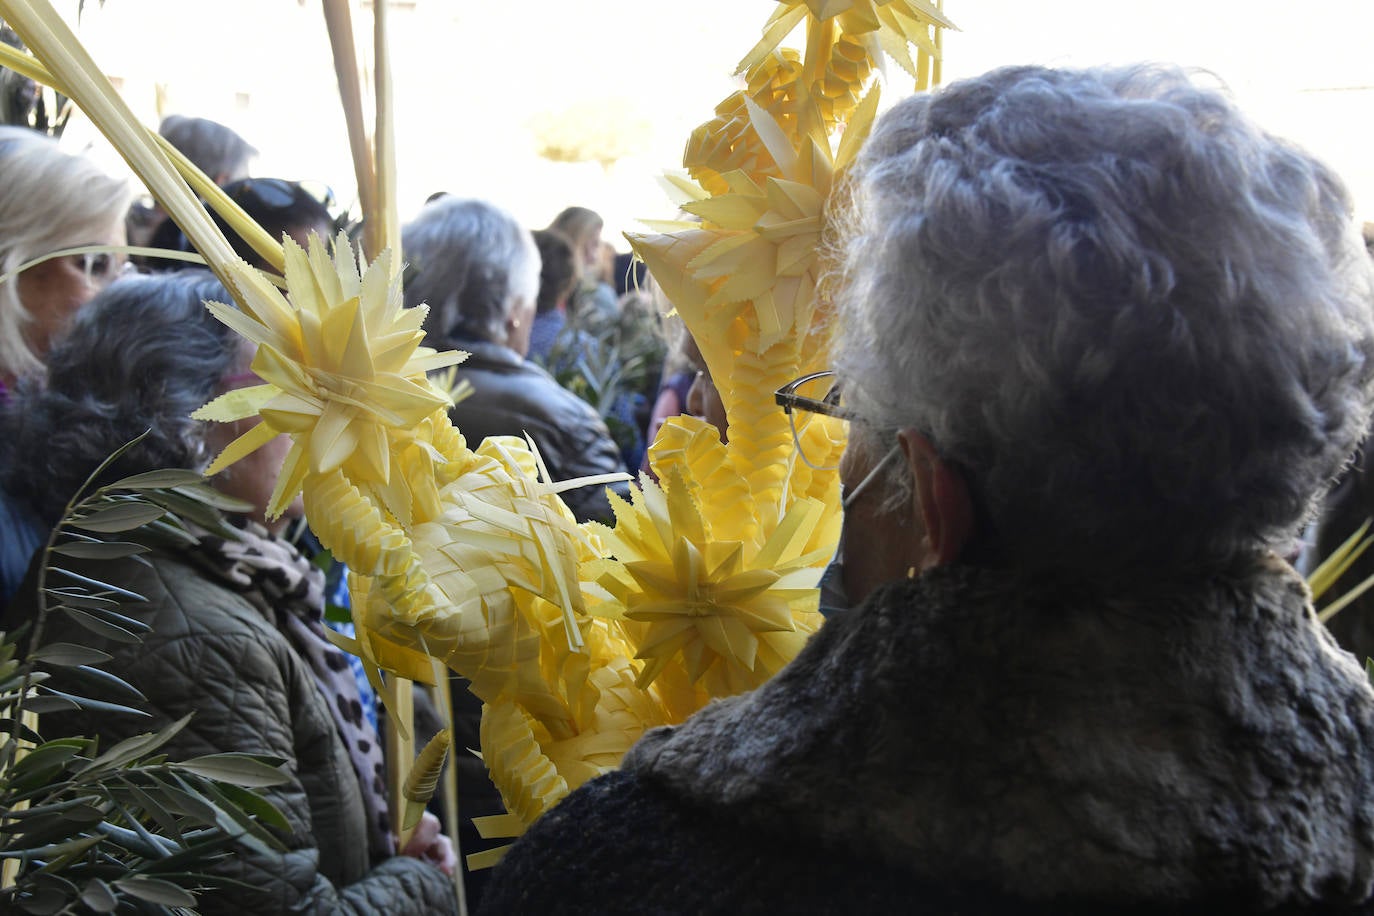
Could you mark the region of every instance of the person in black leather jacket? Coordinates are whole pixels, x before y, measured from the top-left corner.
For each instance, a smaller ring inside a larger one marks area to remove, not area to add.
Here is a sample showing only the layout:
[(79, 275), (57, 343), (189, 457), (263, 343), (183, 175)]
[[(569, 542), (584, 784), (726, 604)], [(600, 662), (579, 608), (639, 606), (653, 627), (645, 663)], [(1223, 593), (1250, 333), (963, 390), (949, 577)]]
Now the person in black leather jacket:
[[(471, 384), (472, 392), (450, 411), (450, 417), (472, 447), (490, 435), (527, 436), (533, 441), (552, 481), (625, 472), (619, 451), (603, 420), (591, 405), (560, 386), (547, 372), (526, 360), (540, 279), (540, 260), (532, 235), (504, 210), (480, 200), (445, 197), (428, 204), (403, 232), (403, 249), (409, 265), (405, 287), (406, 306), (425, 304), (430, 308), (424, 325), (429, 347), (465, 350), (470, 357), (457, 368), (458, 382)], [(563, 492), (565, 502), (580, 521), (614, 522), (603, 482)], [(612, 486), (627, 496), (627, 483), (619, 482)]]

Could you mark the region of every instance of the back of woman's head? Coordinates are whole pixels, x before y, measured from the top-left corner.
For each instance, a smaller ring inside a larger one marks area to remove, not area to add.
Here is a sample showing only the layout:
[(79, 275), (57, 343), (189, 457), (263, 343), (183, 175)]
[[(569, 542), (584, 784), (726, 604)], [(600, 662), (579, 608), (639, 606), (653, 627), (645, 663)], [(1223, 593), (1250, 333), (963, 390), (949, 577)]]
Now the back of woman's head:
[(42, 516), (53, 520), (82, 481), (111, 453), (139, 435), (148, 432), (105, 476), (109, 479), (158, 468), (201, 468), (212, 458), (204, 444), (205, 424), (189, 415), (218, 393), (224, 380), (246, 364), (243, 342), (206, 310), (204, 301), (230, 302), (224, 287), (207, 271), (185, 272), (123, 279), (111, 285), (81, 311), (68, 332), (50, 351), (46, 388), (33, 381), (22, 386), (6, 418), (7, 435), (12, 436), (17, 464), (8, 471), (7, 489), (17, 497), (27, 497)]
[[(313, 231), (324, 234), (322, 241), (328, 243), (333, 241), (328, 235), (334, 225), (334, 219), (324, 201), (302, 183), (275, 178), (246, 178), (226, 184), (223, 189), (226, 195), (241, 207), (253, 221), (275, 240), (280, 241), (284, 235), (290, 235), (304, 247), (308, 242), (308, 236), (298, 234)], [(217, 213), (211, 211), (211, 215), (239, 256), (252, 265), (265, 269), (267, 265), (260, 255)], [(324, 189), (328, 199), (332, 199), (332, 193)]]
[(464, 337), (490, 341), (503, 339), (505, 321), (516, 302), (535, 303), (539, 285), (540, 260), (530, 233), (504, 210), (482, 200), (445, 197), (428, 204), (403, 231), (402, 247), (408, 264), (404, 294), (407, 307), (425, 303), (430, 309), (424, 325), (431, 346), (447, 347)]
[(159, 134), (185, 156), (212, 180), (224, 182), (246, 177), (258, 150), (228, 126), (209, 119), (179, 115), (168, 115), (159, 125)]
[(566, 208), (557, 215), (547, 228), (562, 233), (576, 246), (583, 245), (590, 235), (594, 235), (599, 239), (604, 223), (603, 218), (595, 211), (581, 206), (571, 206)]
[(1286, 542), (1357, 443), (1367, 424), (1374, 373), (1374, 281), (1339, 180), (1312, 157), (1254, 127), (1220, 91), (1201, 87), (1176, 68), (1143, 67), (1101, 71), (1002, 70), (906, 101), (880, 120), (855, 172), (855, 222), (849, 229), (838, 364), (853, 402), (870, 422), (884, 429), (917, 428), (967, 473), (991, 534), (1020, 563), (1116, 573), (1202, 563)]
[[(52, 138), (27, 128), (0, 126), (0, 245), (0, 275), (7, 274), (36, 257), (101, 240), (124, 218), (133, 194), (127, 182), (110, 176), (89, 158), (64, 152)], [(28, 345), (24, 331), (31, 318), (20, 297), (18, 276), (0, 283), (0, 375), (21, 376), (41, 369), (41, 362)]]
[(575, 288), (578, 279), (576, 258), (571, 242), (560, 231), (547, 230), (535, 230), (532, 234), (541, 259), (540, 284), (536, 304), (536, 313), (541, 314), (551, 311), (567, 298)]

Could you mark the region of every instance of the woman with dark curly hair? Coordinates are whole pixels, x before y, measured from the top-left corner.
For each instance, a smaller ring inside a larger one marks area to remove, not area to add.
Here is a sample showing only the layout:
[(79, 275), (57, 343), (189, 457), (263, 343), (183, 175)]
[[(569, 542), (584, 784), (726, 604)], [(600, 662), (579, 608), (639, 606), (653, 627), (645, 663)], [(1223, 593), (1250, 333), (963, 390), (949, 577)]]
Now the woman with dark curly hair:
[[(203, 913), (434, 913), (453, 909), (453, 853), (431, 815), (398, 857), (387, 820), (381, 752), (344, 656), (329, 644), (322, 629), (323, 575), (279, 537), (263, 514), (289, 444), (283, 436), (212, 480), (214, 486), (251, 507), (232, 519), (237, 537), (197, 529), (195, 542), (178, 548), (159, 547), (139, 558), (98, 563), (85, 572), (147, 598), (122, 608), (152, 628), (135, 646), (99, 639), (58, 613), (47, 618), (49, 638), (92, 645), (113, 656), (103, 667), (143, 692), (151, 719), (81, 712), (44, 717), (45, 738), (69, 734), (98, 736), (104, 746), (195, 713), (190, 723), (164, 749), (176, 759), (228, 751), (282, 758), (289, 780), (267, 794), (289, 822), (281, 851), (240, 847), (215, 869), (238, 882), (206, 892), (197, 903)], [(248, 423), (208, 424), (191, 418), (191, 413), (218, 394), (258, 382), (249, 367), (254, 350), (209, 313), (203, 302), (230, 300), (220, 283), (200, 271), (125, 280), (94, 299), (50, 353), (47, 385), (22, 386), (1, 427), (13, 455), (5, 483), (11, 498), (24, 498), (45, 524), (55, 523), (71, 495), (105, 457), (146, 430), (146, 435), (105, 472), (105, 482), (152, 469), (203, 469)], [(8, 615), (15, 621), (32, 612), (32, 596), (21, 589)]]
[(849, 599), (787, 668), (756, 692), (714, 703), (680, 726), (649, 731), (614, 772), (586, 784), (533, 825), (499, 867), (486, 900), (489, 912), (834, 913), (1367, 912), (1374, 893), (1374, 693), (1362, 669), (1317, 623), (1304, 582), (1284, 559), (1323, 492), (1365, 434), (1374, 400), (1374, 273), (1338, 178), (1308, 155), (1258, 129), (1220, 92), (1173, 68), (1001, 70), (904, 101), (880, 118), (853, 171), (839, 298), (838, 392), (810, 401), (789, 385), (777, 393), (782, 406), (849, 418), (842, 578)]

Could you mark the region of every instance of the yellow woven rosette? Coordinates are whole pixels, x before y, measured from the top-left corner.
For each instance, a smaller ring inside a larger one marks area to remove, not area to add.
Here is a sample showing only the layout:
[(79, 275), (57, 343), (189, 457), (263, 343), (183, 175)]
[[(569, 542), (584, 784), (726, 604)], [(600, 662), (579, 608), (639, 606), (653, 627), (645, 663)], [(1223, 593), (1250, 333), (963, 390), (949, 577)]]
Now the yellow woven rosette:
[[(829, 315), (821, 256), (835, 181), (865, 138), (877, 109), (876, 66), (886, 52), (923, 87), (938, 78), (939, 30), (951, 26), (937, 6), (918, 0), (779, 0), (762, 38), (739, 65), (747, 86), (724, 101), (688, 141), (684, 173), (669, 180), (691, 222), (663, 222), (630, 240), (696, 339), (721, 392), (730, 422), (728, 445), (703, 421), (684, 417), (667, 422), (649, 452), (659, 483), (643, 480), (614, 505), (615, 525), (578, 525), (557, 496), (563, 488), (609, 481), (550, 482), (532, 445), (500, 437), (471, 448), (447, 417), (450, 395), (429, 376), (464, 357), (422, 347), (424, 308), (404, 309), (395, 255), (396, 234), (388, 107), (380, 104), (376, 137), (349, 121), (364, 196), (381, 202), (369, 236), (371, 260), (341, 237), (300, 246), (268, 238), (207, 180), (139, 125), (46, 0), (0, 0), (0, 12), (36, 56), (0, 47), (0, 63), (54, 86), (75, 99), (126, 158), (231, 291), (235, 304), (210, 304), (215, 314), (258, 347), (252, 366), (263, 384), (225, 394), (195, 414), (207, 420), (260, 420), (213, 461), (211, 474), (284, 433), (294, 440), (268, 511), (278, 513), (300, 493), (319, 540), (349, 566), (356, 639), (343, 641), (362, 658), (381, 695), (404, 708), (394, 685), (458, 672), (484, 702), (481, 751), (510, 814), (479, 825), (490, 835), (514, 836), (583, 782), (614, 767), (646, 728), (679, 722), (713, 698), (755, 688), (788, 662), (820, 624), (815, 585), (839, 534), (838, 480), (834, 471), (816, 471), (795, 459), (791, 428), (771, 393), (794, 377), (827, 366)], [(196, 197), (220, 211), (283, 275), (275, 281), (239, 261)], [(831, 423), (807, 426), (808, 452), (838, 458), (844, 432)], [(346, 4), (325, 0), (332, 36), (353, 55)], [(413, 809), (415, 784), (433, 785), (437, 744), (405, 797)], [(805, 52), (778, 48), (784, 37), (804, 24)], [(377, 5), (379, 62), (384, 62), (384, 15)], [(349, 112), (360, 107), (355, 88), (343, 94)]]

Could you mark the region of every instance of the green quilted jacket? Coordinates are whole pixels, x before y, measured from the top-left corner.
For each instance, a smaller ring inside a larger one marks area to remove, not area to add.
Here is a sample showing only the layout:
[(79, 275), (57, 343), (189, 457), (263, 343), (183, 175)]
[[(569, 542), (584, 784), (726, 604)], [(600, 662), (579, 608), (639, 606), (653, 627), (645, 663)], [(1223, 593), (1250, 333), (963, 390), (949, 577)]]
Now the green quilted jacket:
[(324, 696), (308, 667), (279, 632), (246, 599), (182, 557), (153, 552), (148, 567), (134, 562), (102, 563), (88, 572), (147, 597), (147, 604), (128, 603), (125, 612), (143, 619), (154, 629), (138, 646), (103, 641), (59, 614), (49, 617), (50, 640), (90, 644), (114, 656), (105, 669), (129, 681), (145, 694), (152, 719), (84, 712), (43, 717), (44, 738), (72, 735), (99, 736), (102, 748), (195, 712), (189, 724), (165, 749), (172, 760), (219, 752), (262, 754), (284, 759), (292, 779), (265, 792), (292, 826), (282, 838), (287, 851), (266, 856), (243, 848), (214, 870), (243, 884), (203, 894), (198, 902), (201, 913), (415, 914), (456, 912), (452, 880), (431, 865), (405, 856), (370, 863), (361, 788)]

